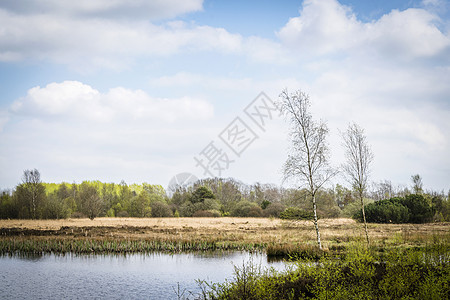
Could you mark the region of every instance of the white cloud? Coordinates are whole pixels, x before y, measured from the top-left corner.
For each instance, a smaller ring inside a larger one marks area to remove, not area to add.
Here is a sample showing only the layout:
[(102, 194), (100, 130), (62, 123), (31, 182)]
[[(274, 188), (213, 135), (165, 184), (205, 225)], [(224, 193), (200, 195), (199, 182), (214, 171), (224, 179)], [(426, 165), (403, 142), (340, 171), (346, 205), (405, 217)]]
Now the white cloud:
[(32, 15), (15, 15), (0, 9), (0, 58), (4, 61), (31, 60), (45, 60), (68, 65), (81, 69), (100, 67), (121, 69), (127, 67), (138, 57), (163, 56), (175, 54), (182, 50), (213, 51), (224, 53), (235, 53), (241, 51), (241, 36), (237, 34), (232, 34), (223, 29), (180, 22), (171, 22), (164, 25), (155, 25), (146, 21), (135, 21), (107, 20), (92, 18), (88, 19), (66, 18), (65, 16), (40, 14)]
[(351, 55), (362, 55), (368, 57), (372, 55), (379, 55), (383, 58), (396, 59), (402, 58), (407, 60), (422, 57), (429, 57), (437, 54), (450, 47), (450, 37), (438, 29), (436, 23), (440, 18), (424, 9), (409, 9), (402, 11), (394, 10), (374, 22), (364, 23), (358, 20), (351, 9), (334, 0), (309, 0), (304, 2), (303, 7), (298, 17), (291, 18), (287, 24), (279, 31), (278, 35), (283, 43), (296, 50), (300, 57), (304, 56), (308, 57), (315, 56), (343, 54), (346, 56)]
[(188, 87), (192, 86), (204, 88), (224, 89), (229, 90), (243, 90), (248, 89), (256, 83), (252, 79), (248, 78), (243, 78), (239, 79), (235, 78), (218, 77), (206, 76), (198, 73), (194, 73), (182, 71), (174, 75), (168, 76), (168, 75), (157, 78), (150, 79), (150, 83), (152, 86), (169, 87)]
[(303, 8), (300, 13), (299, 17), (291, 18), (287, 24), (280, 30), (278, 34), (281, 40), (286, 44), (299, 50), (299, 55), (307, 54), (308, 55), (320, 55), (345, 49), (352, 47), (357, 41), (360, 29), (360, 24), (356, 19), (355, 15), (351, 13), (350, 9), (341, 5), (335, 0), (308, 0), (303, 2)]
[(144, 0), (84, 0), (70, 1), (48, 0), (44, 1), (26, 0), (21, 1), (9, 0), (3, 0), (0, 6), (4, 9), (17, 14), (23, 14), (27, 15), (44, 13), (49, 14), (70, 16), (83, 17), (118, 18), (128, 18), (132, 19), (141, 18), (148, 20), (155, 20), (175, 17), (179, 15), (202, 10), (202, 6), (203, 0), (154, 0), (150, 1)]
[(450, 39), (437, 28), (434, 22), (438, 17), (422, 9), (408, 9), (402, 12), (395, 10), (384, 16), (375, 23), (366, 25), (366, 33), (368, 37), (368, 43), (363, 46), (368, 47), (372, 46), (385, 57), (413, 59), (419, 57), (429, 57), (438, 54), (446, 48), (450, 46)]
[[(442, 22), (434, 11), (426, 8), (436, 5), (427, 0), (423, 9), (395, 10), (370, 23), (358, 20), (351, 9), (333, 0), (307, 0), (297, 17), (290, 19), (278, 34), (279, 40), (248, 37), (219, 28), (174, 20), (156, 25), (141, 18), (131, 19), (108, 12), (74, 10), (71, 14), (55, 14), (56, 8), (41, 15), (32, 10), (0, 10), (0, 61), (33, 60), (59, 63), (77, 68), (127, 68), (148, 58), (156, 58), (157, 71), (151, 70), (149, 85), (158, 95), (172, 95), (170, 99), (155, 98), (143, 91), (117, 87), (103, 93), (81, 82), (63, 82), (30, 89), (25, 97), (15, 101), (8, 113), (0, 114), (0, 138), (7, 147), (0, 147), (0, 164), (4, 170), (21, 170), (35, 166), (36, 157), (43, 157), (41, 166), (48, 166), (60, 180), (72, 180), (71, 171), (84, 180), (88, 173), (94, 179), (110, 178), (112, 173), (120, 173), (128, 181), (165, 183), (160, 181), (161, 176), (169, 179), (175, 172), (192, 170), (193, 158), (231, 120), (223, 120), (223, 115), (237, 115), (260, 91), (264, 91), (275, 101), (282, 88), (302, 89), (312, 96), (314, 118), (328, 120), (335, 165), (341, 162), (341, 147), (337, 131), (353, 120), (364, 127), (375, 152), (374, 180), (389, 179), (397, 183), (407, 183), (411, 174), (418, 173), (430, 176), (431, 188), (448, 188), (448, 182), (450, 115), (449, 106), (450, 84), (450, 33), (438, 25)], [(280, 126), (270, 134), (263, 135), (226, 175), (250, 181), (263, 180), (279, 182), (279, 168), (285, 156), (283, 142), (287, 135)], [(202, 61), (189, 61), (184, 71), (168, 65), (167, 76), (160, 76), (166, 62), (162, 57), (197, 53), (201, 51), (213, 52), (208, 61), (225, 58), (216, 69), (204, 66)], [(30, 154), (27, 144), (35, 145), (39, 155)], [(212, 105), (202, 99), (213, 100), (217, 113), (214, 119)], [(221, 69), (229, 61), (233, 65)]]
[[(187, 2), (174, 0), (168, 1), (108, 1), (104, 6), (102, 1), (83, 1), (70, 4), (54, 0), (47, 2), (38, 2), (30, 1), (30, 5), (18, 5), (13, 1), (0, 4), (0, 61), (12, 62), (24, 60), (39, 61), (48, 61), (69, 66), (81, 72), (94, 70), (101, 68), (122, 70), (128, 68), (141, 58), (164, 57), (184, 53), (203, 51), (246, 56), (257, 62), (279, 63), (289, 61), (286, 53), (279, 43), (258, 37), (244, 37), (239, 34), (231, 33), (225, 29), (175, 20), (166, 21), (157, 25), (153, 22), (152, 13), (159, 16), (176, 15), (201, 9), (201, 1), (192, 0)], [(153, 12), (147, 16), (144, 12), (149, 11)], [(128, 18), (120, 15), (122, 14), (133, 17)]]
[(11, 111), (16, 114), (20, 114), (35, 118), (55, 117), (61, 119), (70, 118), (80, 120), (88, 120), (98, 122), (108, 122), (118, 119), (135, 120), (156, 119), (171, 122), (178, 120), (204, 120), (213, 117), (213, 108), (208, 102), (187, 97), (176, 99), (154, 99), (141, 90), (131, 90), (119, 87), (111, 89), (108, 93), (103, 94), (88, 85), (75, 81), (66, 81), (61, 83), (52, 83), (43, 88), (35, 87), (29, 90), (26, 97), (16, 100), (11, 107)]
[(411, 174), (419, 173), (433, 177), (432, 188), (448, 188), (448, 168), (444, 167), (450, 164), (448, 153), (450, 146), (448, 134), (450, 130), (450, 116), (448, 96), (450, 92), (449, 82), (450, 78), (450, 33), (438, 25), (442, 22), (434, 11), (423, 9), (394, 10), (378, 19), (367, 23), (357, 19), (351, 9), (331, 0), (319, 1), (305, 1), (298, 17), (292, 18), (278, 33), (281, 42), (291, 49), (291, 55), (297, 58), (298, 75), (308, 83), (302, 86), (288, 85), (290, 89), (302, 88), (312, 96), (314, 117), (327, 120), (331, 130), (330, 141), (336, 165), (342, 161), (341, 145), (336, 129), (344, 129), (350, 121), (355, 121), (365, 128), (369, 142), (373, 145), (375, 156), (374, 180), (390, 179), (399, 183), (407, 183)]
[(7, 111), (0, 110), (0, 134), (3, 130), (3, 128), (5, 124), (9, 121), (9, 116)]
[[(173, 168), (187, 165), (193, 167), (193, 156), (201, 150), (206, 138), (218, 132), (212, 123), (213, 107), (207, 101), (185, 97), (173, 99), (155, 98), (140, 90), (131, 90), (120, 87), (111, 89), (107, 93), (102, 93), (90, 86), (77, 81), (67, 81), (59, 83), (51, 83), (44, 87), (36, 87), (29, 90), (26, 96), (15, 101), (10, 107), (9, 120), (0, 135), (1, 144), (0, 151), (0, 170), (13, 170), (19, 173), (16, 178), (9, 172), (0, 172), (0, 182), (11, 188), (20, 176), (21, 170), (37, 167), (42, 172), (44, 180), (57, 181), (79, 181), (87, 179), (99, 179), (119, 182), (122, 178), (132, 183), (145, 181), (165, 184), (174, 174), (169, 173)], [(172, 166), (165, 169), (161, 165)]]

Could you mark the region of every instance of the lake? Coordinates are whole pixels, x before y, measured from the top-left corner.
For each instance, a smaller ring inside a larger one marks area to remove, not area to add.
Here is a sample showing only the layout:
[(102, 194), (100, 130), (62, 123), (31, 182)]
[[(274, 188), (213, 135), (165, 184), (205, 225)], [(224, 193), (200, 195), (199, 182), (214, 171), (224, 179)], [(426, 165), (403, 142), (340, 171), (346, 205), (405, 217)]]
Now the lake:
[(286, 264), (282, 262), (268, 262), (265, 254), (251, 254), (247, 252), (216, 253), (152, 254), (110, 255), (50, 255), (22, 257), (18, 256), (6, 256), (0, 257), (0, 299), (177, 299), (177, 290), (185, 291), (184, 297), (193, 298), (189, 292), (197, 293), (201, 291), (196, 281), (198, 279), (210, 282), (222, 282), (233, 277), (234, 265), (241, 266), (245, 263), (251, 261), (255, 264), (260, 264), (264, 267), (272, 267), (282, 271)]

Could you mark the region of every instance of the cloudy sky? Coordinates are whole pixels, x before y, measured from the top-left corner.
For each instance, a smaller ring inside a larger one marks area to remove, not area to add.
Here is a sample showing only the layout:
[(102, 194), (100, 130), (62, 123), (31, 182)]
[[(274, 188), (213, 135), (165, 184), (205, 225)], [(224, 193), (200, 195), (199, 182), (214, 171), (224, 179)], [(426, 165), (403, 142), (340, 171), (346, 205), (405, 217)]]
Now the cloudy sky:
[(288, 127), (270, 106), (284, 88), (292, 91), (299, 89), (311, 95), (313, 118), (325, 120), (330, 130), (329, 140), (333, 165), (338, 166), (344, 160), (339, 133), (350, 122), (356, 122), (364, 128), (375, 155), (372, 181), (390, 180), (395, 184), (410, 185), (410, 175), (421, 174), (426, 189), (449, 190), (450, 184), (450, 2), (441, 0), (379, 1), (333, 0), (276, 1), (161, 0), (88, 0), (70, 1), (48, 0), (2, 0), (0, 4), (0, 188), (13, 188), (20, 180), (23, 170), (37, 168), (46, 182), (80, 182), (84, 180), (136, 183), (144, 182), (167, 185), (172, 176), (188, 171), (199, 177), (217, 176), (234, 177), (247, 183), (261, 182), (281, 184), (281, 167), (287, 156)]

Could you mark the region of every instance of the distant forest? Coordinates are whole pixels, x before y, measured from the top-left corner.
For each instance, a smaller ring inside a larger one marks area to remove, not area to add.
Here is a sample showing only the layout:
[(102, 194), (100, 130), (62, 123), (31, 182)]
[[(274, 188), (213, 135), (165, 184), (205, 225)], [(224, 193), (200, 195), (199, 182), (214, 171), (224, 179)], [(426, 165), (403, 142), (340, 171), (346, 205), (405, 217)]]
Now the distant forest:
[[(231, 178), (215, 178), (200, 180), (189, 187), (181, 187), (171, 195), (167, 195), (163, 186), (145, 183), (129, 185), (123, 181), (119, 184), (96, 181), (84, 181), (80, 183), (42, 183), (39, 170), (25, 170), (21, 183), (12, 190), (3, 190), (0, 194), (0, 219), (46, 219), (112, 217), (222, 217), (226, 216), (241, 217), (269, 217), (291, 219), (310, 219), (312, 215), (312, 207), (308, 191), (304, 189), (283, 188), (272, 184), (246, 184)], [(386, 222), (401, 223), (408, 222), (419, 223), (433, 221), (450, 221), (449, 193), (428, 191), (423, 191), (421, 186), (414, 186), (410, 189), (406, 187), (395, 187), (388, 181), (373, 184), (365, 200), (370, 222)], [(357, 200), (357, 196), (352, 190), (338, 184), (331, 188), (321, 189), (317, 196), (317, 210), (319, 218), (330, 218), (347, 217), (360, 218), (360, 205)], [(414, 215), (425, 212), (420, 216)]]

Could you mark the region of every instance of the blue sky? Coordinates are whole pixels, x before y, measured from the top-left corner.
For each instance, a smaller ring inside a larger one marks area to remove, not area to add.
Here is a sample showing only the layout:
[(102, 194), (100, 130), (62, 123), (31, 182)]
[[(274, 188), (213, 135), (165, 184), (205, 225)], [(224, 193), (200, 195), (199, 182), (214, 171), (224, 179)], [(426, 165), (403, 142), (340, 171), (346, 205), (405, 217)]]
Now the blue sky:
[[(274, 102), (283, 88), (291, 90), (301, 89), (311, 95), (314, 118), (326, 121), (330, 130), (329, 140), (333, 165), (338, 166), (344, 159), (338, 130), (344, 130), (349, 122), (356, 122), (364, 128), (375, 155), (372, 181), (390, 180), (396, 185), (409, 186), (411, 174), (421, 174), (426, 188), (450, 190), (450, 140), (450, 2), (440, 0), (406, 1), (309, 0), (305, 1), (204, 1), (198, 0), (136, 1), (130, 6), (129, 1), (83, 0), (71, 3), (56, 1), (7, 0), (0, 3), (0, 188), (12, 188), (19, 182), (23, 169), (38, 168), (44, 181), (52, 182), (92, 180), (96, 179), (109, 182), (146, 182), (167, 185), (171, 177), (182, 172), (190, 172), (201, 178), (207, 175), (194, 159), (202, 156), (211, 142), (232, 161), (224, 170), (212, 170), (213, 175), (237, 178), (247, 183), (266, 182), (281, 184), (281, 167), (287, 156), (288, 140), (286, 123), (274, 114), (261, 129), (243, 110), (263, 91)], [(231, 129), (237, 116), (257, 136), (239, 156), (220, 137), (221, 131)]]

